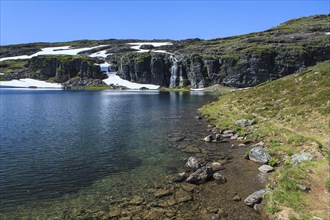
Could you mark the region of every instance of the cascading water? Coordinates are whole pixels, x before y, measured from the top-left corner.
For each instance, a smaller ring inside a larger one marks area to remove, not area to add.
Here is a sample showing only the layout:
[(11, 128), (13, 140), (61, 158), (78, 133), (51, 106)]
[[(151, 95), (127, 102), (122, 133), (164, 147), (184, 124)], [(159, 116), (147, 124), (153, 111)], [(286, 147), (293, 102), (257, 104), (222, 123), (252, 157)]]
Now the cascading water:
[(170, 84), (170, 88), (175, 88), (177, 84), (176, 81), (177, 83), (177, 76), (178, 78), (177, 72), (178, 68), (176, 63), (173, 63), (175, 64), (171, 67), (171, 71)]

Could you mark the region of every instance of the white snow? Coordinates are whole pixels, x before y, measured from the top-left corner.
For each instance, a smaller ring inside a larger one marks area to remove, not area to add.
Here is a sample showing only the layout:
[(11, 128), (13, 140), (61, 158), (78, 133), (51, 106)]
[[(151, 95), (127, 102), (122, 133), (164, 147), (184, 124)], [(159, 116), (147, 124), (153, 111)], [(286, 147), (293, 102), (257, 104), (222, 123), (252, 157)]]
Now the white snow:
[(26, 88), (33, 87), (42, 88), (47, 88), (60, 89), (62, 88), (61, 84), (55, 83), (51, 83), (43, 81), (27, 78), (23, 78), (25, 79), (6, 81), (0, 81), (0, 88), (3, 87), (7, 87)]
[(149, 88), (147, 89), (152, 89), (154, 90), (159, 88), (159, 86), (158, 85), (148, 84), (144, 84), (134, 83), (127, 80), (125, 80), (121, 78), (117, 75), (116, 76), (117, 72), (108, 72), (108, 78), (103, 80), (106, 84), (110, 85), (113, 84), (117, 86), (124, 86), (128, 88), (129, 89), (139, 89), (142, 87)]
[(204, 91), (204, 88), (200, 88), (196, 89), (191, 88), (190, 90), (193, 91)]
[(9, 57), (0, 58), (0, 62), (3, 61), (7, 60), (24, 59), (30, 59), (33, 57), (40, 55), (77, 55), (79, 52), (86, 51), (94, 49), (101, 47), (108, 46), (106, 45), (101, 45), (99, 46), (82, 48), (70, 49), (70, 46), (52, 47), (44, 48), (40, 51), (34, 54), (30, 55), (23, 55), (19, 56)]
[[(141, 49), (139, 48), (143, 45), (153, 45), (154, 47), (158, 47), (168, 45), (173, 45), (173, 43), (169, 42), (137, 42), (135, 43), (126, 43), (132, 46), (131, 47), (131, 48), (137, 50), (138, 53), (142, 53), (149, 52), (150, 50), (146, 49)], [(162, 50), (158, 50), (158, 51), (158, 52), (162, 53), (167, 53), (167, 52)], [(157, 52), (157, 51), (157, 50), (152, 50), (151, 51), (156, 52)]]
[(90, 54), (89, 56), (92, 57), (100, 57), (105, 58), (109, 55), (111, 55), (106, 53), (108, 51), (104, 50), (101, 50), (103, 51), (98, 51), (98, 52)]

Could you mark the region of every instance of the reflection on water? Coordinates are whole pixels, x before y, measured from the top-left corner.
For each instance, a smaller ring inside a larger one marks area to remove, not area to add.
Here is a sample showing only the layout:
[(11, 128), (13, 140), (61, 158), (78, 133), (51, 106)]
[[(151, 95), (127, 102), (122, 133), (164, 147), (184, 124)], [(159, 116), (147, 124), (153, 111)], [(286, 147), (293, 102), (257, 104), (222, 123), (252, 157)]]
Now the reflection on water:
[[(96, 198), (106, 200), (116, 195), (131, 194), (139, 190), (147, 190), (139, 187), (158, 183), (160, 176), (164, 175), (180, 163), (180, 153), (170, 147), (174, 144), (166, 137), (190, 125), (188, 119), (192, 117), (198, 107), (209, 100), (210, 96), (182, 93), (160, 93), (156, 91), (135, 92), (131, 91), (60, 91), (34, 90), (12, 90), (1, 89), (0, 94), (0, 147), (0, 195), (1, 209), (4, 211), (34, 204), (46, 204), (49, 200), (52, 205), (61, 203), (69, 206), (68, 202), (73, 201), (71, 206), (81, 206), (86, 203), (86, 196), (91, 199)], [(59, 206), (53, 206), (54, 212)], [(79, 198), (85, 198), (83, 203)]]

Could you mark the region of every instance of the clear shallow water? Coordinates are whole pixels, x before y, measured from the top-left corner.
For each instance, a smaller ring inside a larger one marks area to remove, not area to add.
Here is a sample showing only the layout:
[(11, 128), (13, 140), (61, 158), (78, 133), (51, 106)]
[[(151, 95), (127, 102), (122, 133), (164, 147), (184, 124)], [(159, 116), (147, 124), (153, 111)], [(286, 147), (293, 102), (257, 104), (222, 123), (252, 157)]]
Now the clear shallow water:
[(151, 185), (156, 185), (163, 182), (162, 177), (182, 164), (179, 151), (170, 147), (174, 144), (167, 136), (181, 131), (186, 127), (191, 126), (189, 120), (196, 114), (196, 109), (213, 97), (200, 94), (181, 93), (160, 93), (156, 91), (137, 92), (129, 91), (65, 91), (33, 90), (18, 90), (2, 89), (0, 95), (0, 200), (1, 204), (0, 211), (5, 213), (9, 210), (16, 210), (15, 214), (21, 212), (28, 213), (30, 209), (42, 208), (51, 204), (53, 211), (63, 212), (63, 206), (70, 209), (79, 209), (83, 206), (97, 206), (110, 201), (113, 197), (128, 196), (147, 189)]

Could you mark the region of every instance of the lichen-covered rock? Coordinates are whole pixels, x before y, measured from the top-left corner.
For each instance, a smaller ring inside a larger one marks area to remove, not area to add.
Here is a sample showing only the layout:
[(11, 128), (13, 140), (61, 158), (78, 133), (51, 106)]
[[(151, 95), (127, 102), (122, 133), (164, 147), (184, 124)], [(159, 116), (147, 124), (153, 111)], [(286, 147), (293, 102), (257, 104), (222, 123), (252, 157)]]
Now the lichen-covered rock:
[(249, 159), (252, 161), (256, 162), (260, 164), (265, 164), (271, 159), (271, 155), (264, 149), (259, 147), (255, 147), (254, 149), (253, 147), (249, 153)]
[(236, 120), (235, 123), (237, 125), (241, 127), (246, 127), (251, 125), (255, 123), (255, 120), (241, 119), (240, 120)]
[(291, 156), (291, 163), (293, 164), (297, 164), (303, 161), (311, 161), (313, 158), (312, 154), (306, 152), (302, 152), (304, 153), (295, 154)]

